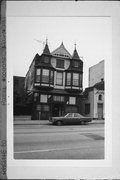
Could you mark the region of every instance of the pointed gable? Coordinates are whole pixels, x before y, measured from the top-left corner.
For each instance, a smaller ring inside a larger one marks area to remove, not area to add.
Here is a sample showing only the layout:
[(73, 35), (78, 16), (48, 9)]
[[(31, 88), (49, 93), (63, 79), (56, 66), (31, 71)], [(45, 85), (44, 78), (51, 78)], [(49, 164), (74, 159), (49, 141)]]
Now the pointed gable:
[(65, 47), (63, 43), (63, 41), (60, 46), (51, 53), (54, 57), (55, 56), (66, 58), (71, 58), (71, 55), (70, 54)]
[(80, 59), (77, 51), (75, 47), (75, 49), (73, 53), (72, 59)]
[(43, 51), (43, 54), (51, 55), (50, 52), (47, 42)]

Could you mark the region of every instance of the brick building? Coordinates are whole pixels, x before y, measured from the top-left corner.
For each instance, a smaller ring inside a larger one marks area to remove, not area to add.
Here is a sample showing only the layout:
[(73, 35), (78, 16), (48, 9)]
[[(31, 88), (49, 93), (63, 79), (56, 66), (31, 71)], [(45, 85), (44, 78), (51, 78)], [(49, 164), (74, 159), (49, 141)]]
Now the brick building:
[(36, 120), (37, 119), (49, 119), (50, 116), (60, 116), (64, 115), (69, 112), (81, 112), (81, 97), (82, 97), (81, 93), (83, 89), (82, 90), (83, 68), (83, 61), (81, 60), (75, 47), (73, 54), (72, 56), (67, 50), (62, 42), (60, 46), (52, 52), (50, 52), (47, 41), (43, 51), (42, 55), (36, 54), (32, 62), (26, 75), (25, 82), (25, 88), (29, 102), (31, 105), (32, 109), (31, 113), (32, 117), (32, 119)]
[(30, 115), (30, 110), (28, 105), (27, 104), (27, 98), (24, 90), (25, 82), (25, 77), (18, 76), (14, 76), (13, 79), (13, 83), (14, 87), (13, 85), (14, 89), (13, 87), (14, 91), (14, 102), (13, 100), (14, 106), (14, 115)]

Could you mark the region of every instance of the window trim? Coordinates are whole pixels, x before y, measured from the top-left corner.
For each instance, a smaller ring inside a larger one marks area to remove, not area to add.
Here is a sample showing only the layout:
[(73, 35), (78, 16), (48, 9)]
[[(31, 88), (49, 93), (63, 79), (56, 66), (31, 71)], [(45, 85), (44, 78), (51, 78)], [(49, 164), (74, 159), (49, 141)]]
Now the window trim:
[[(62, 59), (56, 59), (56, 68), (59, 68), (64, 69), (65, 65), (64, 60)], [(63, 64), (62, 68), (61, 65), (60, 61), (63, 62), (62, 66)], [(59, 64), (60, 66), (60, 67), (58, 66)], [(58, 64), (58, 62), (59, 62), (59, 63)]]
[[(56, 71), (56, 85), (61, 86), (63, 86), (63, 72), (59, 71)], [(57, 83), (57, 73), (61, 73), (62, 75), (62, 83), (60, 84)]]

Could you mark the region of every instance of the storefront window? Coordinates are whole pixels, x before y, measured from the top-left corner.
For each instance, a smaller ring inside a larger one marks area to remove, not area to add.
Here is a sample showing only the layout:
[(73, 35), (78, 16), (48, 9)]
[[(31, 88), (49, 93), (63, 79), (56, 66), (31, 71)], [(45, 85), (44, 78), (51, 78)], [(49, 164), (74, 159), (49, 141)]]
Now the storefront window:
[(64, 96), (53, 96), (53, 100), (55, 101), (64, 102)]
[(47, 103), (47, 95), (41, 94), (40, 97), (40, 102)]
[(76, 97), (69, 97), (69, 104), (76, 104)]

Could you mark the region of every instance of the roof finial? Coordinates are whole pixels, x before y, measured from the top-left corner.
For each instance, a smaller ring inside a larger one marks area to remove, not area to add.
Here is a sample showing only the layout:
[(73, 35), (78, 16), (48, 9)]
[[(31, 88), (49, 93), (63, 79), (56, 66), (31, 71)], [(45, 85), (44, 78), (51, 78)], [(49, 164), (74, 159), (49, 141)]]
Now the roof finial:
[(46, 34), (46, 44), (48, 44), (48, 38)]
[(76, 48), (76, 41), (75, 44), (74, 43), (75, 46), (75, 50)]

